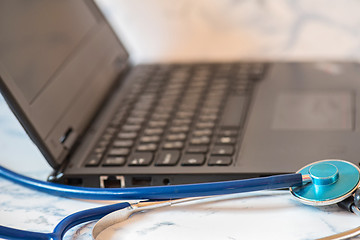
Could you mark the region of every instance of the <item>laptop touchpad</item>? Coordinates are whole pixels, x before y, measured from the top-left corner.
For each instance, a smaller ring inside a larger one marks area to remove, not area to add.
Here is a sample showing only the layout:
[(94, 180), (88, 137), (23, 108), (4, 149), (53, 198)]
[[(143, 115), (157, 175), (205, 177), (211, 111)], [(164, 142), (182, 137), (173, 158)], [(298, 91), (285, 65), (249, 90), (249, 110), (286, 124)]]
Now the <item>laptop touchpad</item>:
[(310, 92), (304, 91), (302, 92), (286, 92), (278, 95), (275, 104), (275, 111), (273, 116), (272, 129), (277, 130), (352, 130), (353, 126), (353, 96), (351, 92), (345, 91), (317, 92)]

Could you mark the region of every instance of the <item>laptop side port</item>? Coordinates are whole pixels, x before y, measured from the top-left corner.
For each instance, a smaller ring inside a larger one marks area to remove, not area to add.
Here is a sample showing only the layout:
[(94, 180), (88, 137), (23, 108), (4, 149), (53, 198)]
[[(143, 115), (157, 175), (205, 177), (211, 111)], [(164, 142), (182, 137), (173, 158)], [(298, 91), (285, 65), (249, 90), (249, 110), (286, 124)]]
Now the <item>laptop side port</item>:
[(152, 178), (150, 177), (144, 176), (140, 176), (138, 177), (133, 177), (131, 181), (132, 186), (151, 186), (152, 180)]
[(65, 182), (67, 185), (76, 186), (82, 186), (83, 184), (83, 180), (80, 178), (67, 178), (66, 180), (65, 178)]
[(124, 176), (120, 176), (110, 175), (108, 176), (100, 176), (100, 187), (103, 188), (121, 188), (125, 187), (125, 180)]

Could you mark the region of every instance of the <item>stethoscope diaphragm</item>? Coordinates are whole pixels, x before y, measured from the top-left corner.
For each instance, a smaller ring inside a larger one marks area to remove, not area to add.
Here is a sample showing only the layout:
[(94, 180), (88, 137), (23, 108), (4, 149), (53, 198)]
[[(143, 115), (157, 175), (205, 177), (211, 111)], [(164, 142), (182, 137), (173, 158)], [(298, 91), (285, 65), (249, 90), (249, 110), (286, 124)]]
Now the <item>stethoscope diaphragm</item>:
[(360, 172), (357, 166), (349, 162), (335, 159), (331, 159), (327, 160), (323, 160), (312, 163), (300, 169), (297, 173), (300, 173), (304, 176), (309, 175), (309, 181), (301, 186), (295, 186), (290, 188), (290, 192), (301, 202), (308, 205), (315, 205), (320, 206), (334, 204), (343, 200), (352, 195), (359, 186), (360, 182)]

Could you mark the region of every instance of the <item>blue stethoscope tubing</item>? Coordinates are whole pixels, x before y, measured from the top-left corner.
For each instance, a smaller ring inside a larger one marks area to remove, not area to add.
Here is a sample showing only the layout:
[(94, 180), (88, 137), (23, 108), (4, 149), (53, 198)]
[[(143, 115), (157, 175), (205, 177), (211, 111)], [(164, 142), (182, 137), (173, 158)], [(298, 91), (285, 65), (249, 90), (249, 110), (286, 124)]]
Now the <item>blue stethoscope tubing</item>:
[(100, 219), (108, 214), (117, 210), (126, 208), (132, 206), (127, 202), (124, 202), (105, 206), (86, 210), (77, 212), (66, 217), (61, 221), (57, 224), (52, 233), (44, 233), (20, 230), (3, 226), (0, 226), (0, 238), (11, 239), (43, 240), (58, 240), (62, 239), (66, 232), (73, 227), (79, 224), (94, 220)]
[(145, 187), (127, 188), (89, 188), (69, 186), (65, 185), (46, 182), (38, 180), (18, 174), (12, 171), (0, 166), (0, 176), (25, 187), (57, 196), (71, 198), (93, 200), (160, 200), (207, 196), (230, 194), (262, 190), (273, 189), (288, 188), (292, 186), (302, 185), (302, 174), (298, 173), (272, 176), (268, 177), (229, 181), (207, 183), (166, 186)]
[[(297, 186), (303, 183), (302, 173), (288, 174), (259, 178), (220, 182), (167, 186), (147, 187), (125, 188), (116, 188), (112, 189), (106, 188), (88, 188), (69, 186), (42, 181), (18, 174), (1, 166), (0, 167), (0, 176), (22, 186), (53, 195), (62, 197), (93, 200), (149, 200), (151, 201), (195, 197), (219, 195), (238, 193), (262, 190), (288, 188), (292, 186)], [(60, 240), (70, 228), (76, 225), (93, 220), (99, 219), (113, 211), (126, 208), (131, 205), (126, 202), (115, 204), (78, 212), (71, 215), (65, 218), (57, 225), (52, 233), (44, 233), (27, 231), (1, 226), (0, 227), (0, 237), (7, 239), (43, 239)]]
[[(239, 180), (219, 182), (166, 186), (105, 189), (101, 188), (88, 188), (69, 186), (41, 181), (18, 174), (1, 166), (0, 167), (0, 176), (25, 187), (53, 195), (62, 197), (92, 200), (143, 200), (152, 201), (199, 197), (230, 194), (272, 189), (290, 188), (293, 195), (297, 197), (303, 202), (307, 204), (317, 204), (322, 205), (335, 203), (343, 199), (351, 194), (359, 187), (360, 171), (354, 164), (340, 160), (323, 160), (306, 166), (297, 173), (271, 176), (267, 177)], [(0, 237), (8, 239), (43, 239), (60, 240), (70, 228), (78, 224), (101, 218), (108, 214), (120, 209), (131, 208), (131, 204), (127, 202), (120, 203), (86, 210), (72, 214), (60, 221), (52, 233), (43, 233), (20, 230), (3, 226), (0, 226)], [(317, 196), (318, 192), (322, 192), (321, 196), (325, 196), (325, 198)], [(311, 180), (308, 179), (307, 172), (311, 176)]]

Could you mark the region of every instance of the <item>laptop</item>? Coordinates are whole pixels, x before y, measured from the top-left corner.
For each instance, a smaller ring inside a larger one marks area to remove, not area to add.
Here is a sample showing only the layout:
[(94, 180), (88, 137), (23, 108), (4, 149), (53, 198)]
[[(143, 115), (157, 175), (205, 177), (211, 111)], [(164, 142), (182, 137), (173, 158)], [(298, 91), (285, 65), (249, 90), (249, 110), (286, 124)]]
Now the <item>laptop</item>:
[(27, 132), (54, 170), (48, 181), (80, 186), (95, 187), (130, 187), (156, 185), (181, 184), (238, 179), (293, 172), (312, 161), (331, 158), (344, 159), (359, 165), (360, 148), (359, 115), (360, 68), (357, 63), (317, 62), (298, 63), (294, 62), (248, 62), (168, 63), (134, 64), (129, 61), (129, 54), (93, 1), (6, 0), (0, 2), (0, 89), (9, 105)]

